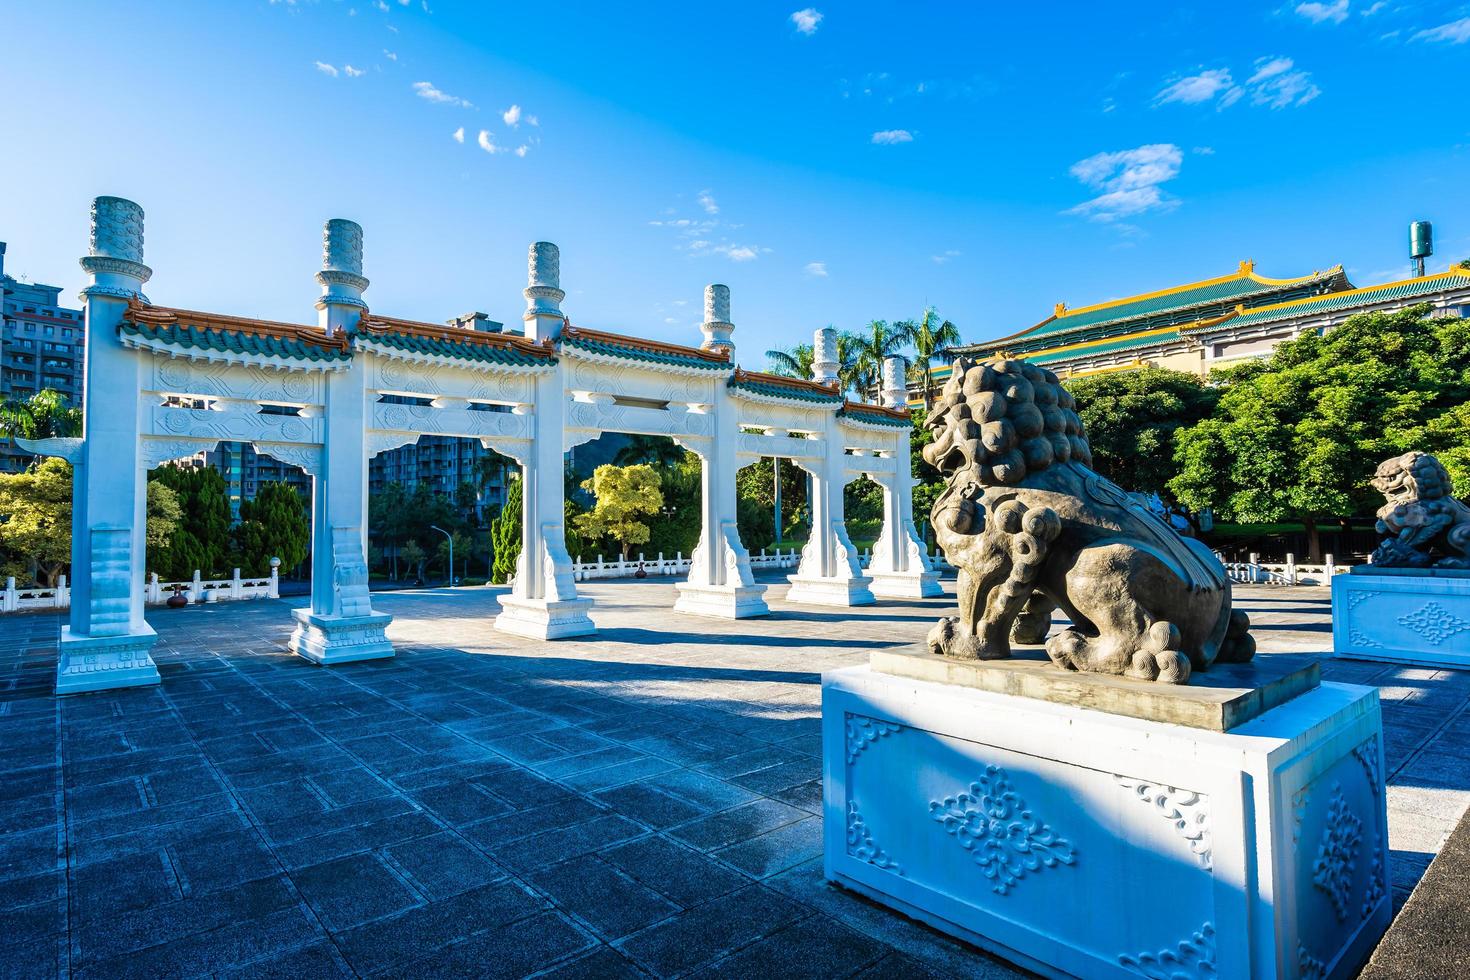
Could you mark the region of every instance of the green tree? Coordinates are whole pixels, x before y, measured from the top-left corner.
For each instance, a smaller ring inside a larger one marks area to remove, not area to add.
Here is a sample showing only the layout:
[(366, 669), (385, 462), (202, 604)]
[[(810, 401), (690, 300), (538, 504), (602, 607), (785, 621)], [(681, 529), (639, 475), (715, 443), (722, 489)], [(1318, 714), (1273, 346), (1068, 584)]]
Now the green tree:
[(509, 480), (505, 502), (496, 518), (491, 522), (491, 535), (493, 558), (491, 581), (496, 584), (506, 584), (515, 572), (516, 565), (522, 546), (523, 481), (517, 474)]
[(672, 558), (675, 554), (690, 555), (697, 545), (702, 526), (702, 463), (695, 453), (680, 449), (681, 458), (675, 463), (657, 467), (663, 501), (659, 518), (650, 525), (650, 536), (643, 551), (652, 558), (660, 553)]
[(427, 553), (417, 540), (409, 539), (401, 547), (399, 553), (400, 558), (408, 568), (412, 570), (413, 581), (418, 582), (423, 580), (424, 574), (424, 565), (427, 560)]
[(920, 384), (925, 411), (933, 409), (934, 387), (932, 370), (935, 360), (945, 364), (952, 363), (955, 356), (951, 349), (961, 341), (957, 327), (948, 320), (940, 321), (936, 308), (931, 306), (926, 308), (918, 324), (906, 321), (903, 325), (914, 351), (914, 360), (910, 370), (911, 377)]
[[(780, 462), (782, 516), (781, 541), (804, 538), (807, 530), (802, 516), (808, 513), (806, 507), (808, 483), (807, 474), (787, 458)], [(772, 544), (775, 540), (774, 515), (775, 463), (768, 456), (739, 470), (736, 477), (737, 495), (738, 500), (752, 500), (772, 516), (766, 523), (772, 527)], [(748, 548), (758, 549), (766, 545), (747, 540), (742, 529), (742, 540)]]
[(65, 397), (53, 389), (47, 388), (40, 391), (24, 400), (9, 399), (0, 404), (0, 435), (12, 438), (37, 439), (55, 437), (73, 437), (82, 434), (84, 414), (80, 408), (69, 406)]
[[(2, 574), (27, 579), (33, 576), (42, 586), (53, 586), (69, 562), (71, 549), (73, 476), (71, 465), (57, 458), (43, 458), (24, 473), (0, 475), (0, 548), (4, 553)], [(178, 524), (181, 512), (177, 497), (170, 489), (156, 482), (148, 482), (147, 489), (145, 543), (150, 552), (166, 547)]]
[(240, 520), (232, 533), (241, 568), (246, 575), (257, 576), (268, 574), (270, 558), (280, 558), (282, 570), (288, 572), (300, 566), (307, 556), (310, 545), (310, 528), (303, 499), (293, 487), (285, 483), (274, 482), (263, 484), (253, 500), (243, 501), (240, 506)]
[(914, 518), (926, 541), (930, 540), (929, 523), (933, 505), (944, 488), (945, 480), (938, 470), (922, 457), (923, 448), (933, 442), (933, 433), (926, 428), (927, 410), (915, 409), (910, 411), (913, 425), (910, 433), (911, 471), (914, 475), (912, 502)]
[(591, 538), (610, 538), (620, 544), (623, 559), (627, 561), (632, 545), (648, 543), (651, 529), (639, 518), (658, 514), (663, 505), (660, 476), (654, 468), (645, 464), (622, 467), (604, 463), (595, 470), (592, 478), (581, 485), (595, 495), (596, 503), (592, 510), (576, 517), (577, 531)]
[(614, 465), (623, 466), (643, 463), (666, 468), (680, 465), (685, 459), (686, 451), (669, 437), (652, 435), (635, 434), (630, 436), (628, 444), (618, 451), (613, 460)]
[(169, 463), (154, 471), (154, 479), (176, 493), (182, 514), (178, 527), (166, 547), (158, 549), (156, 557), (150, 564), (166, 580), (190, 579), (196, 569), (206, 577), (221, 577), (229, 571), (232, 520), (223, 477), (212, 467), (184, 467)]
[(889, 357), (902, 354), (912, 342), (915, 326), (910, 320), (890, 324), (882, 319), (869, 322), (864, 332), (856, 335), (853, 341), (855, 348), (852, 355), (854, 387), (860, 399), (872, 397), (880, 387), (883, 362)]
[[(1176, 460), (1181, 471), (1167, 485), (1179, 500), (1194, 510), (1213, 507), (1224, 520), (1245, 523), (1303, 522), (1312, 558), (1321, 557), (1319, 522), (1373, 511), (1382, 501), (1369, 482), (1378, 462), (1411, 449), (1429, 448), (1466, 430), (1454, 420), (1470, 396), (1470, 324), (1460, 319), (1431, 319), (1427, 303), (1405, 311), (1356, 315), (1323, 337), (1312, 332), (1280, 345), (1269, 359), (1219, 372), (1220, 398), (1212, 416), (1176, 434)], [(1463, 456), (1450, 458), (1457, 488), (1470, 481)]]
[(1127, 490), (1148, 494), (1157, 492), (1168, 504), (1178, 503), (1168, 489), (1168, 483), (1180, 472), (1174, 456), (1174, 437), (1177, 430), (1194, 425), (1210, 415), (1220, 393), (1193, 374), (1151, 367), (1140, 370), (1105, 373), (1067, 381), (1064, 386), (1076, 398), (1079, 413), (1092, 448), (1093, 468)]
[(806, 380), (811, 380), (814, 355), (812, 344), (800, 344), (788, 349), (776, 349), (766, 351), (770, 373)]

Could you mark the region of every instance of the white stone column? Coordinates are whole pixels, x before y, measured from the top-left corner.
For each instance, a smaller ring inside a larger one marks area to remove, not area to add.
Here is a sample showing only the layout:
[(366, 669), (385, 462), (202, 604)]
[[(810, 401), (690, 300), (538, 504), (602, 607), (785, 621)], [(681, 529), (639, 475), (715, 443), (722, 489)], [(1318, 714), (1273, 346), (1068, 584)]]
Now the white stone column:
[[(292, 611), (297, 623), (289, 647), (302, 657), (324, 665), (394, 656), (394, 650), (384, 631), (393, 617), (372, 611), (366, 560), (367, 496), (367, 456), (364, 433), (370, 414), (366, 359), (357, 354), (346, 371), (330, 372), (324, 376), (323, 441), (318, 471), (313, 473), (311, 585), (311, 607)], [(369, 282), (362, 274), (362, 229), (355, 222), (332, 218), (324, 227), (323, 270), (315, 276), (323, 291), (317, 303), (320, 327), (328, 334), (353, 333), (366, 306), (361, 297)]]
[[(795, 574), (788, 577), (791, 585), (786, 597), (791, 602), (822, 605), (854, 606), (871, 604), (876, 600), (859, 565), (859, 556), (845, 529), (843, 490), (849, 479), (844, 443), (834, 411), (824, 417), (823, 430), (816, 435), (823, 445), (823, 456), (818, 462), (798, 462), (812, 476), (810, 500), (812, 524), (809, 540), (802, 550), (800, 563)], [(836, 330), (830, 327), (815, 331), (813, 371), (814, 380), (825, 383), (837, 381)]]
[[(754, 583), (749, 554), (739, 538), (736, 491), (738, 426), (737, 413), (723, 380), (715, 384), (713, 400), (707, 408), (711, 415), (712, 435), (707, 439), (689, 440), (687, 444), (701, 457), (701, 537), (692, 555), (688, 581), (676, 585), (679, 596), (674, 607), (679, 612), (735, 619), (767, 615), (771, 611), (763, 598), (766, 586)], [(705, 349), (733, 351), (728, 287), (710, 284), (705, 291), (706, 321), (704, 325)]]
[(138, 204), (116, 197), (97, 197), (92, 204), (90, 250), (80, 263), (92, 280), (82, 293), (85, 305), (86, 345), (84, 384), (85, 432), (82, 440), (54, 440), (70, 443), (64, 454), (74, 465), (72, 558), (73, 582), (68, 625), (62, 628), (56, 693), (75, 693), (158, 683), (159, 675), (149, 652), (157, 636), (144, 619), (145, 578), (146, 476), (140, 452), (144, 420), (139, 392), (144, 386), (144, 362), (119, 342), (116, 327), (152, 272), (143, 262), (144, 214)]
[[(565, 365), (559, 362), (556, 371), (536, 376), (531, 414), (532, 443), (521, 463), (523, 484), (522, 543), (512, 594), (500, 597), (501, 612), (494, 621), (496, 630), (537, 639), (552, 639), (593, 634), (596, 629), (588, 614), (593, 602), (577, 595), (572, 562), (565, 545), (563, 469), (564, 416), (569, 395), (565, 383)], [(556, 340), (567, 320), (558, 305), (565, 295), (560, 286), (558, 247), (550, 242), (536, 242), (529, 249), (525, 337), (534, 341)]]
[[(879, 539), (875, 542), (867, 574), (872, 580), (871, 590), (875, 596), (906, 598), (936, 597), (943, 594), (938, 574), (928, 559), (924, 545), (914, 523), (912, 502), (913, 480), (910, 445), (910, 429), (895, 429), (892, 446), (886, 453), (894, 461), (891, 472), (868, 474), (884, 488), (883, 524)], [(882, 403), (889, 408), (903, 408), (907, 405), (906, 364), (901, 357), (889, 357), (883, 363)]]

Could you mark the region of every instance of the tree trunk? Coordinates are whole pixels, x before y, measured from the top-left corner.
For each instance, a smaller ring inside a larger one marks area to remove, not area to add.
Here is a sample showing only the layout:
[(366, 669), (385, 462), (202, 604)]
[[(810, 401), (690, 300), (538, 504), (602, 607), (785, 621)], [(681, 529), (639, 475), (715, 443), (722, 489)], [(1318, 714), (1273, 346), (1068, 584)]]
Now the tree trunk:
[(1319, 528), (1314, 518), (1304, 518), (1307, 538), (1308, 558), (1310, 562), (1316, 563), (1322, 560), (1321, 542)]

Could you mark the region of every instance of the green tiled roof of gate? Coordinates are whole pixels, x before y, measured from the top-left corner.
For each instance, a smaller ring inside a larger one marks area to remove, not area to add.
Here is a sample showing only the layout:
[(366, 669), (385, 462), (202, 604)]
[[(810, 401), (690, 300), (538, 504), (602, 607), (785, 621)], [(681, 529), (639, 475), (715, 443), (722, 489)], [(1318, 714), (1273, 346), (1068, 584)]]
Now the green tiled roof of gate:
[(120, 337), (134, 337), (186, 349), (274, 357), (315, 362), (336, 362), (350, 359), (351, 355), (344, 340), (325, 336), (316, 328), (165, 308), (134, 305), (130, 307), (118, 327)]
[(623, 336), (584, 328), (567, 326), (559, 337), (559, 345), (587, 352), (645, 363), (727, 372), (732, 366), (728, 356), (705, 350)]
[(843, 396), (833, 388), (797, 379), (789, 379), (774, 375), (742, 370), (737, 371), (728, 384), (730, 388), (768, 397), (791, 399), (819, 404), (836, 404), (844, 401)]
[(556, 357), (552, 351), (517, 337), (379, 317), (364, 317), (359, 326), (358, 338), (408, 353), (452, 358), (482, 363), (522, 367), (547, 367), (556, 364)]
[(907, 412), (900, 415), (887, 408), (845, 401), (844, 406), (838, 414), (866, 423), (906, 428), (911, 427), (913, 423)]
[(1443, 273), (1373, 286), (1251, 309), (1221, 318), (1196, 324), (1193, 329), (1221, 324), (1234, 328), (1375, 303), (1409, 299), (1455, 288), (1470, 288), (1470, 269), (1454, 268)]

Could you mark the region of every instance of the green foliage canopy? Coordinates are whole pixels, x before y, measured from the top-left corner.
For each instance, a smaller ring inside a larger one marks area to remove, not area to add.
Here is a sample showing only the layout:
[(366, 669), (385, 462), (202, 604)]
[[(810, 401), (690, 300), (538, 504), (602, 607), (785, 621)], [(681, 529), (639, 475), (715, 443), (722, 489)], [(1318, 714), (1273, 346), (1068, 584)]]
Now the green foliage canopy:
[(591, 538), (610, 538), (622, 545), (622, 556), (626, 560), (633, 545), (648, 543), (651, 529), (638, 518), (658, 514), (663, 505), (660, 474), (651, 466), (644, 464), (621, 467), (606, 463), (595, 470), (592, 478), (582, 483), (583, 487), (595, 495), (596, 503), (592, 510), (577, 516), (575, 529)]
[(1168, 483), (1180, 472), (1174, 458), (1174, 436), (1176, 431), (1196, 424), (1209, 415), (1220, 393), (1193, 374), (1150, 367), (1140, 370), (1106, 373), (1070, 380), (1064, 385), (1077, 400), (1079, 413), (1092, 448), (1093, 468), (1127, 490), (1169, 497)]
[(282, 571), (294, 570), (306, 559), (310, 545), (310, 530), (305, 503), (298, 492), (287, 483), (264, 483), (253, 500), (241, 502), (240, 520), (232, 532), (240, 566), (245, 575), (260, 576), (268, 574), (270, 558), (280, 558)]

